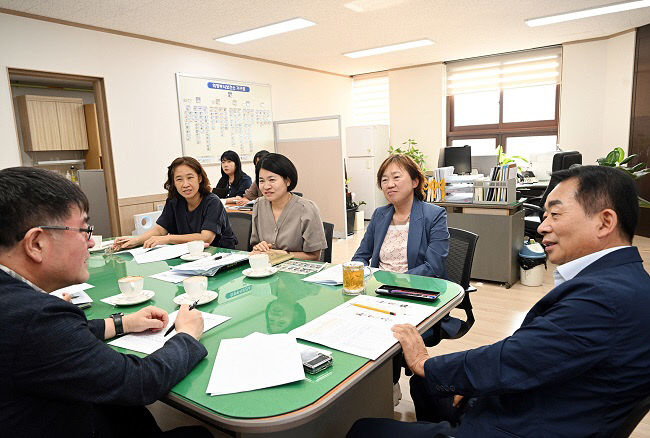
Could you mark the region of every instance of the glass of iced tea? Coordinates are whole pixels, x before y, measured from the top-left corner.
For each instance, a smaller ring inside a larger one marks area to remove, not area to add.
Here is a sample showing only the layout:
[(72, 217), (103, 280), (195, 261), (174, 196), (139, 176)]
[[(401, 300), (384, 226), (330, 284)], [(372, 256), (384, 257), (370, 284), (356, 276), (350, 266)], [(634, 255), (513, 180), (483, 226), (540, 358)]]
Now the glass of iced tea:
[(357, 295), (364, 291), (364, 264), (357, 261), (352, 261), (343, 263), (343, 292), (348, 295)]

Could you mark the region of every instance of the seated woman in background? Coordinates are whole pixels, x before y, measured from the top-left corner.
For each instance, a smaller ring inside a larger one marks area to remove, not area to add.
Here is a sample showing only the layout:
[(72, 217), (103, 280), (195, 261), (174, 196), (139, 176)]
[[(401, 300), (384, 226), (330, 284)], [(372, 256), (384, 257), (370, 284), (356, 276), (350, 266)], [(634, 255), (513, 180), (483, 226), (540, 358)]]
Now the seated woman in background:
[(423, 202), (425, 176), (415, 162), (409, 156), (399, 154), (389, 156), (381, 165), (377, 175), (377, 184), (390, 204), (377, 208), (374, 212), (362, 241), (352, 260), (388, 271), (435, 277), (446, 278), (445, 261), (449, 247), (449, 236), (445, 209), (432, 204)]
[[(238, 206), (244, 205), (249, 202), (257, 199), (263, 196), (255, 180), (250, 186), (244, 193), (243, 197), (236, 197), (235, 202)], [(253, 162), (257, 172), (257, 166), (260, 160), (265, 156), (269, 154), (269, 152), (265, 150), (260, 150), (254, 155)]]
[(321, 250), (328, 248), (322, 223), (317, 206), (311, 201), (289, 193), (296, 187), (298, 178), (297, 171), (292, 162), (283, 155), (270, 153), (259, 162), (256, 171), (256, 180), (263, 195), (253, 207), (251, 242), (253, 253), (267, 252), (272, 249), (291, 253), (293, 257), (308, 260), (319, 260)]
[(168, 197), (161, 215), (153, 228), (141, 236), (133, 237), (120, 237), (116, 239), (112, 249), (117, 250), (131, 248), (142, 244), (146, 248), (155, 246), (159, 244), (175, 244), (198, 240), (202, 240), (209, 245), (233, 249), (237, 242), (223, 205), (219, 198), (210, 191), (210, 183), (205, 171), (197, 160), (191, 157), (179, 157), (174, 160), (168, 168), (167, 180), (163, 186), (168, 192)]
[(241, 197), (247, 189), (251, 186), (252, 180), (247, 174), (243, 172), (239, 155), (235, 151), (228, 150), (223, 153), (220, 158), (221, 164), (221, 172), (222, 176), (218, 182), (213, 192), (218, 195), (221, 199), (225, 199), (226, 203), (235, 203), (237, 197)]

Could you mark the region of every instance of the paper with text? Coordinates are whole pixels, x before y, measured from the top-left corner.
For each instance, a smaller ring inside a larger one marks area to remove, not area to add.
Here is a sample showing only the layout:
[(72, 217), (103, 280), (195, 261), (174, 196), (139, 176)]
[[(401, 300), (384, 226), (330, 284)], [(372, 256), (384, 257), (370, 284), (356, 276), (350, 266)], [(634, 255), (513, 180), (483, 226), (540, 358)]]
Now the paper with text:
[(190, 252), (186, 244), (179, 244), (177, 245), (171, 245), (165, 246), (143, 253), (134, 253), (134, 260), (139, 264), (148, 263), (173, 259)]
[[(300, 327), (293, 330), (289, 334), (302, 339), (352, 354), (375, 360), (397, 342), (391, 329), (393, 325), (406, 323), (417, 325), (436, 311), (437, 307), (390, 299), (363, 295), (359, 295)], [(355, 304), (372, 308), (376, 310), (355, 306)], [(395, 315), (379, 311), (394, 312)]]

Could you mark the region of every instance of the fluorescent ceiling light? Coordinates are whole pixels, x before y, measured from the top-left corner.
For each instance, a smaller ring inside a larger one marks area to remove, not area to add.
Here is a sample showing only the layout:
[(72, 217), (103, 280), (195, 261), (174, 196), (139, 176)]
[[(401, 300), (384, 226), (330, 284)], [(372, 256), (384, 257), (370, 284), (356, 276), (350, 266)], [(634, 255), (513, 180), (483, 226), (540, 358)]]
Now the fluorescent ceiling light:
[(218, 38), (215, 38), (215, 41), (231, 44), (238, 44), (249, 41), (259, 39), (278, 34), (296, 30), (312, 26), (317, 23), (301, 18), (295, 18), (290, 20), (285, 21), (238, 33)]
[(648, 7), (650, 7), (650, 0), (637, 0), (613, 4), (572, 12), (539, 18), (531, 19), (524, 21), (528, 26), (533, 27), (586, 18), (601, 15)]
[(432, 40), (425, 39), (420, 40), (402, 43), (380, 47), (358, 51), (346, 53), (343, 55), (352, 58), (357, 58), (374, 55), (403, 50), (420, 47), (427, 46), (434, 44)]

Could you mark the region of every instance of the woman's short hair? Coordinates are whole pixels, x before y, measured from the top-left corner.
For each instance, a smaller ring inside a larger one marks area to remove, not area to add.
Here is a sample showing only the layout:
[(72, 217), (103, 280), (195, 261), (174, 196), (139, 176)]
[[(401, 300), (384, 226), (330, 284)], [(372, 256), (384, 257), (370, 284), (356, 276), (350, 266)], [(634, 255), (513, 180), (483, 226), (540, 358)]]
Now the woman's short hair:
[(261, 168), (274, 173), (286, 179), (290, 180), (287, 190), (291, 191), (296, 187), (298, 179), (297, 170), (292, 162), (284, 155), (274, 153), (270, 153), (261, 159), (256, 167), (256, 181), (259, 187), (259, 175)]
[[(238, 181), (241, 177), (243, 173), (242, 168), (241, 161), (239, 156), (236, 152), (231, 150), (226, 150), (228, 151), (223, 152), (220, 158), (220, 162), (226, 160), (231, 161), (235, 163), (234, 181)], [(222, 177), (228, 177), (221, 167), (221, 173)]]
[(195, 158), (186, 156), (176, 158), (168, 167), (167, 179), (163, 186), (168, 192), (168, 200), (178, 196), (178, 193), (175, 187), (174, 180), (174, 172), (176, 168), (181, 165), (186, 165), (196, 172), (200, 179), (199, 188), (199, 193), (204, 196), (212, 192), (207, 174), (199, 162)]
[(384, 160), (379, 169), (377, 175), (377, 185), (381, 191), (381, 180), (387, 168), (390, 164), (394, 164), (408, 172), (412, 180), (418, 180), (418, 184), (414, 189), (414, 195), (418, 200), (423, 201), (424, 199), (424, 188), (426, 177), (420, 168), (412, 158), (404, 154), (393, 154)]

